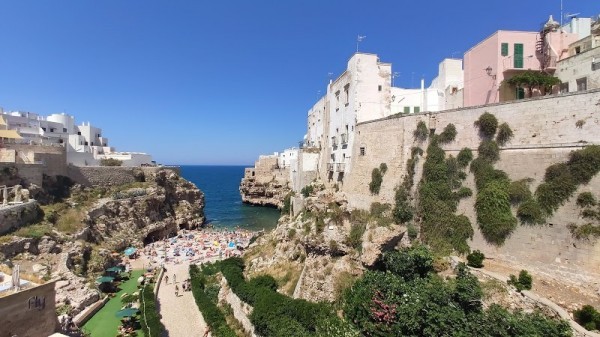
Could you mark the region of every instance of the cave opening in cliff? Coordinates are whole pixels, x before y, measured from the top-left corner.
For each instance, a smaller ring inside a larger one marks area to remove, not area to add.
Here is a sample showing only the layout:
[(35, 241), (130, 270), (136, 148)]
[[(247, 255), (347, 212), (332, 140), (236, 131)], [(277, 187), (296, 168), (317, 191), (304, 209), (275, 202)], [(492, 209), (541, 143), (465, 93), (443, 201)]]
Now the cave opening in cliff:
[(145, 237), (143, 241), (145, 245), (162, 240), (163, 239), (168, 237), (168, 232), (167, 232), (163, 230), (157, 230), (152, 232), (151, 232)]

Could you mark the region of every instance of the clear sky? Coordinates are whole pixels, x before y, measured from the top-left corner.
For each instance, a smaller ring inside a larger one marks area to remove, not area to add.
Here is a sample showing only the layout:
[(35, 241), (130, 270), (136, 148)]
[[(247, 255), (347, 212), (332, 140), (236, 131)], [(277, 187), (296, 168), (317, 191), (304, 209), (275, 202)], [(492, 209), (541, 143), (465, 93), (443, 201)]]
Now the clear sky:
[[(356, 35), (366, 35), (360, 47), (361, 51), (379, 54), (382, 61), (391, 63), (400, 76), (395, 81), (395, 86), (416, 87), (423, 76), (428, 84), (436, 76), (438, 64), (445, 57), (461, 57), (466, 50), (497, 30), (538, 30), (550, 13), (560, 20), (560, 0), (508, 0), (412, 1), (390, 0), (369, 1), (305, 0), (191, 0), (187, 1), (123, 0), (64, 0), (58, 1), (0, 0), (0, 108), (46, 114), (64, 112), (74, 115), (78, 123), (88, 121), (103, 129), (103, 133), (118, 150), (150, 152), (158, 162), (169, 164), (250, 164), (260, 155), (297, 145), (305, 133), (307, 112), (325, 90), (330, 71), (335, 78), (343, 71), (356, 46)], [(600, 2), (596, 0), (564, 0), (564, 11), (589, 17), (600, 14)]]

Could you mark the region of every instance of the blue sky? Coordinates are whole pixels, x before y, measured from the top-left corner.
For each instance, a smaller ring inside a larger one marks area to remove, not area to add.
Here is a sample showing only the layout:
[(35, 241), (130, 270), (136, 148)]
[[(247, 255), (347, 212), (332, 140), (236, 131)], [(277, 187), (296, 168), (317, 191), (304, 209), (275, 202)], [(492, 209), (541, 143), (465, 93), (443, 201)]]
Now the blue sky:
[[(417, 86), (422, 76), (429, 83), (436, 75), (438, 63), (445, 57), (461, 57), (471, 46), (497, 30), (537, 30), (550, 14), (560, 17), (560, 0), (529, 1), (517, 0), (495, 1), (392, 1), (274, 0), (162, 1), (104, 0), (50, 1), (0, 0), (0, 108), (45, 114), (64, 112), (74, 115), (78, 122), (87, 121), (104, 129), (103, 133), (118, 150), (150, 152), (158, 162), (172, 164), (251, 164), (257, 156), (297, 145), (306, 131), (306, 113), (326, 88), (329, 71), (339, 76), (354, 51), (357, 34), (368, 36), (361, 44), (361, 51), (379, 54), (382, 61), (393, 63), (393, 70), (401, 73), (394, 85), (406, 87)], [(589, 16), (600, 14), (600, 3), (594, 0), (564, 0), (564, 11)]]

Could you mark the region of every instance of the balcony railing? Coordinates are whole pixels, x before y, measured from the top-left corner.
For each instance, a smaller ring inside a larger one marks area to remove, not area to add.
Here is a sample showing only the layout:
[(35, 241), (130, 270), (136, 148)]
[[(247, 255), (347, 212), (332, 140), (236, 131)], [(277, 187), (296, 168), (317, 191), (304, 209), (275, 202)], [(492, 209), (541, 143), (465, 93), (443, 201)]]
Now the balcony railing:
[(339, 163), (335, 164), (337, 165), (337, 172), (344, 172), (345, 170), (345, 163)]
[(332, 171), (330, 172), (334, 171), (334, 164), (332, 163), (328, 163), (327, 166), (327, 171)]
[(341, 135), (341, 144), (343, 145), (347, 145), (348, 141), (348, 135), (344, 133), (344, 134)]

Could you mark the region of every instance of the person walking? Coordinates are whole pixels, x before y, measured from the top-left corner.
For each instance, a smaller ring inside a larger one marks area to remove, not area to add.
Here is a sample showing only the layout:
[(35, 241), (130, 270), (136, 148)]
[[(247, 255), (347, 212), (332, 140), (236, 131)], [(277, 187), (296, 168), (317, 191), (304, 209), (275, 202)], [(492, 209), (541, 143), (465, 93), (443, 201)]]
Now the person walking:
[(173, 274), (173, 282), (175, 285), (176, 281), (176, 274)]
[(176, 297), (180, 296), (178, 295), (179, 289), (177, 285), (175, 285), (175, 293)]
[(165, 275), (165, 284), (168, 284), (168, 275)]

